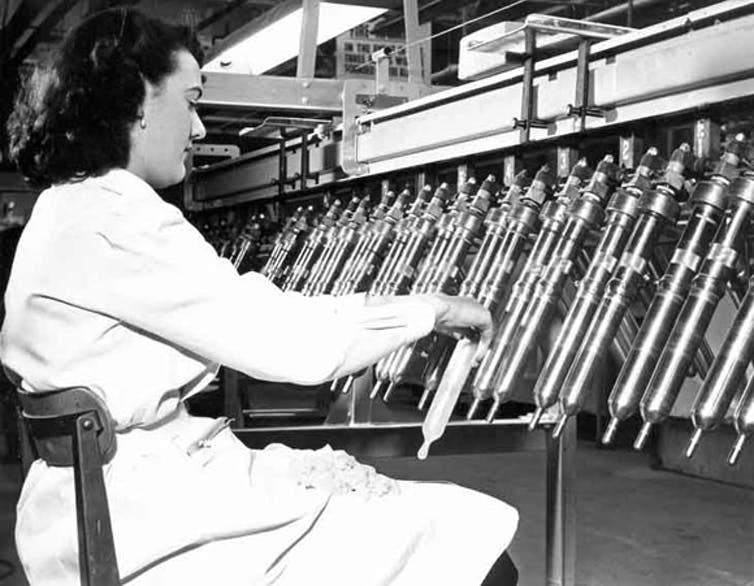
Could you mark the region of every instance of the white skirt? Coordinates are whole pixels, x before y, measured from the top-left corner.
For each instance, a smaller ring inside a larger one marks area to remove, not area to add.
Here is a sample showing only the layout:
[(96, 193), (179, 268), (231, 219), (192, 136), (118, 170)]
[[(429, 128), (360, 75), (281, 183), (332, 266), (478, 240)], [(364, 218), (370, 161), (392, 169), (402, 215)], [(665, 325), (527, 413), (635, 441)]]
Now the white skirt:
[[(517, 510), (499, 500), (452, 484), (389, 480), (341, 453), (326, 449), (313, 452), (274, 445), (260, 451), (249, 450), (226, 429), (207, 446), (189, 457), (184, 448), (210, 426), (213, 420), (191, 417), (181, 411), (172, 421), (152, 430), (135, 430), (119, 435), (116, 456), (104, 469), (119, 568), (123, 583), (141, 586), (178, 584), (184, 586), (213, 584), (359, 586), (432, 584), (454, 586), (479, 584), (513, 538), (518, 522)], [(71, 468), (51, 468), (39, 460), (31, 468), (19, 500), (16, 533), (17, 549), (31, 586), (79, 586), (79, 577), (73, 481)]]

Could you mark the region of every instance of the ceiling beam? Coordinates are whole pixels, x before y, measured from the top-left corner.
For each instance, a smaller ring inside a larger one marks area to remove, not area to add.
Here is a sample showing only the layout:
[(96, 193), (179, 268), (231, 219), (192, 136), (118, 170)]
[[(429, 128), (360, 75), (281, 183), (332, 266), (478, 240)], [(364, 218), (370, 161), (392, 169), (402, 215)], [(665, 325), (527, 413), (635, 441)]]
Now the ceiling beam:
[(6, 59), (11, 67), (18, 67), (32, 52), (38, 43), (45, 38), (70, 10), (77, 4), (80, 0), (60, 0), (56, 2), (48, 2), (45, 7), (27, 27), (15, 41), (8, 52), (6, 47)]

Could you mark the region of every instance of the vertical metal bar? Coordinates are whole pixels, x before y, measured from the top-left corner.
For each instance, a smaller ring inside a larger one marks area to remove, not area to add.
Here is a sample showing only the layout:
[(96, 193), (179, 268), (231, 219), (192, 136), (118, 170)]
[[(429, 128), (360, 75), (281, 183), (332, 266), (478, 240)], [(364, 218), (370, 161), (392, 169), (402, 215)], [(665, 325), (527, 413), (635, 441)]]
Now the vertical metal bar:
[(531, 27), (525, 29), (525, 42), (523, 68), (523, 77), (521, 119), (522, 126), (521, 131), (520, 142), (525, 143), (529, 142), (530, 136), (531, 123), (534, 115), (534, 89), (533, 84), (535, 60), (536, 42), (535, 32)]
[(633, 27), (634, 15), (634, 1), (632, 0), (628, 0), (627, 11), (627, 26), (629, 27)]
[(460, 191), (461, 187), (467, 182), (470, 172), (469, 165), (466, 163), (462, 163), (457, 166), (457, 191)]
[(309, 148), (308, 131), (304, 130), (301, 134), (300, 172), (301, 178), (300, 177), (301, 185), (300, 184), (301, 191), (307, 189), (310, 170)]
[(102, 460), (97, 439), (98, 426), (93, 413), (86, 413), (76, 418), (73, 441), (74, 456), (73, 461), (79, 549), (79, 558), (82, 583), (88, 586), (116, 586), (120, 582), (113, 540), (110, 515), (102, 468)]
[(418, 194), (423, 187), (429, 182), (427, 172), (424, 170), (420, 170), (415, 173), (415, 178), (414, 191)]
[(423, 69), (421, 49), (418, 43), (420, 31), (419, 26), (419, 19), (418, 0), (403, 0), (405, 33), (405, 40), (408, 48), (406, 53), (408, 74), (408, 83), (421, 83), (423, 79), (422, 73)]
[(546, 428), (546, 457), (547, 461), (546, 478), (546, 586), (575, 586), (576, 543), (575, 538), (575, 507), (576, 503), (575, 482), (576, 420), (572, 417), (558, 440), (553, 439), (551, 433)]
[(695, 156), (699, 158), (716, 158), (720, 155), (721, 139), (721, 134), (720, 125), (708, 118), (697, 120), (694, 126), (693, 151)]
[(303, 10), (299, 42), (299, 50), (297, 62), (297, 77), (314, 77), (315, 73), (317, 45), (317, 40), (319, 24), (319, 0), (303, 0), (302, 5)]
[(510, 187), (513, 184), (516, 173), (516, 169), (517, 163), (515, 155), (506, 155), (503, 160), (503, 183), (506, 187)]
[(286, 137), (284, 132), (280, 132), (283, 136), (278, 142), (279, 149), (278, 158), (278, 170), (279, 174), (278, 181), (278, 195), (282, 198), (285, 194), (285, 188), (287, 181), (287, 167), (286, 144), (287, 137)]
[(581, 39), (578, 48), (577, 71), (575, 105), (579, 110), (579, 128), (573, 130), (584, 131), (586, 127), (587, 108), (589, 107), (589, 63), (590, 43), (590, 39)]
[(382, 179), (381, 181), (380, 194), (380, 198), (384, 197), (386, 193), (390, 190), (391, 187), (389, 179)]
[(570, 174), (572, 169), (577, 162), (579, 157), (579, 154), (577, 150), (571, 147), (565, 146), (559, 146), (557, 149), (557, 177), (560, 179), (566, 179)]
[(222, 375), (223, 379), (224, 407), (224, 412), (227, 417), (233, 420), (231, 427), (244, 427), (244, 418), (240, 398), (238, 384), (238, 372), (224, 366)]

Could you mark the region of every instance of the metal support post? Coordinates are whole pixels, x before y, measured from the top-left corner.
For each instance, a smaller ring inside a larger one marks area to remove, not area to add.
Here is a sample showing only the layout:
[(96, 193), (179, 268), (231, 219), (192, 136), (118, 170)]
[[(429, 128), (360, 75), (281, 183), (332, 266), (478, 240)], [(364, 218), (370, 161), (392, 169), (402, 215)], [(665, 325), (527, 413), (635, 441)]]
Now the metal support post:
[(521, 144), (530, 142), (530, 134), (531, 128), (545, 128), (547, 124), (534, 118), (535, 102), (534, 79), (536, 56), (536, 31), (530, 27), (525, 30), (524, 35), (523, 75), (522, 84), (522, 96), (521, 119), (514, 119), (514, 126), (521, 129), (520, 136), (520, 140)]
[(244, 417), (240, 398), (238, 385), (239, 375), (237, 371), (224, 367), (222, 371), (224, 402), (224, 414), (229, 418), (233, 420), (231, 427), (244, 427)]
[(297, 62), (297, 69), (296, 76), (309, 78), (314, 77), (316, 64), (317, 42), (319, 23), (319, 0), (303, 0), (302, 5), (303, 11), (300, 35), (299, 40), (299, 50)]
[(590, 106), (590, 73), (589, 68), (591, 39), (583, 38), (579, 41), (578, 51), (576, 77), (576, 86), (575, 103), (568, 106), (568, 115), (578, 117), (578, 127), (573, 130), (581, 132), (586, 131), (586, 120), (588, 116), (597, 117), (604, 117), (604, 110), (598, 107)]
[(708, 118), (697, 120), (694, 127), (693, 152), (696, 157), (701, 158), (713, 159), (718, 157), (720, 153), (721, 141), (721, 136), (720, 125)]
[(576, 494), (575, 489), (576, 471), (575, 467), (576, 443), (576, 420), (572, 417), (558, 440), (553, 439), (548, 428), (544, 431), (546, 438), (546, 586), (575, 586), (576, 546)]
[(619, 140), (619, 164), (622, 169), (636, 169), (644, 151), (644, 147), (643, 140), (635, 135), (631, 135), (621, 136)]
[(408, 74), (408, 83), (420, 83), (424, 80), (421, 48), (418, 43), (420, 31), (419, 26), (419, 17), (418, 0), (403, 0), (405, 33), (405, 39), (407, 47), (406, 53)]
[(466, 183), (469, 177), (471, 170), (469, 164), (465, 163), (457, 165), (457, 191), (460, 191), (461, 187)]
[(517, 172), (517, 160), (515, 155), (506, 155), (503, 160), (503, 183), (506, 187), (510, 187), (513, 183)]
[(571, 171), (576, 164), (579, 158), (578, 150), (574, 148), (566, 146), (559, 146), (557, 149), (557, 177), (560, 179), (565, 179), (570, 175)]

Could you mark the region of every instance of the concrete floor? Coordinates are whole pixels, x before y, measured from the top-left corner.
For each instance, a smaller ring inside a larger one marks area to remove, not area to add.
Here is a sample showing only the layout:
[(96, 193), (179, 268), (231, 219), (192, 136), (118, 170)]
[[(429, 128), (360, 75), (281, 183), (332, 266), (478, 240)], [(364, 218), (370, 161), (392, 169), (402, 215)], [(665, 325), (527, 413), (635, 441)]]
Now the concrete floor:
[[(586, 586), (754, 586), (754, 491), (673, 473), (649, 469), (646, 455), (617, 451), (596, 450), (590, 443), (580, 443), (578, 463), (577, 558), (577, 585)], [(544, 582), (544, 458), (535, 452), (497, 455), (432, 456), (424, 463), (411, 458), (374, 461), (381, 471), (400, 478), (451, 480), (502, 498), (518, 508), (523, 519), (510, 552), (521, 572), (520, 586), (542, 586)], [(12, 543), (13, 511), (19, 488), (19, 478), (15, 466), (0, 466), (0, 559), (16, 561)], [(3, 586), (24, 586), (26, 582), (18, 571), (12, 576), (0, 581)]]

